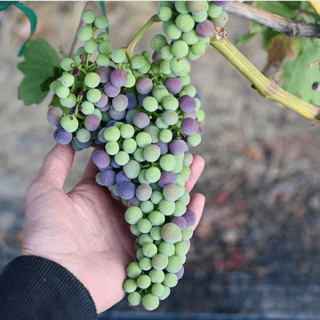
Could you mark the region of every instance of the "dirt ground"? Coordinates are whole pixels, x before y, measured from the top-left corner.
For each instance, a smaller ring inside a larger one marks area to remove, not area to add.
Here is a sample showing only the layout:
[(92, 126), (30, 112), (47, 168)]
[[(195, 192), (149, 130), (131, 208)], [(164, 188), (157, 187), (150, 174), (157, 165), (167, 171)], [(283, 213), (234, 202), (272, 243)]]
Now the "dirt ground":
[[(193, 237), (192, 244), (185, 267), (186, 273), (168, 299), (161, 303), (158, 312), (178, 312), (255, 313), (266, 315), (320, 315), (318, 302), (320, 297), (319, 271), (320, 263), (319, 233), (320, 229), (320, 126), (315, 126), (297, 114), (259, 95), (242, 75), (213, 48), (208, 48), (204, 56), (191, 63), (191, 80), (203, 100), (203, 109), (207, 115), (202, 144), (192, 151), (204, 156), (206, 167), (193, 192), (203, 192), (207, 200), (202, 220)], [(47, 122), (46, 113), (50, 96), (40, 105), (24, 106), (17, 96), (18, 86), (23, 77), (16, 64), (22, 60), (17, 55), (29, 32), (29, 24), (18, 9), (12, 6), (9, 10), (0, 12), (0, 164), (0, 266), (4, 265), (19, 253), (18, 235), (23, 225), (25, 190), (37, 175), (45, 156), (55, 145), (52, 135), (54, 130)], [(34, 38), (44, 36), (57, 51), (61, 47), (66, 53), (70, 50), (84, 2), (25, 2), (38, 14), (38, 27)], [(114, 48), (126, 45), (133, 35), (156, 11), (158, 3), (145, 1), (105, 2), (110, 25), (111, 40)], [(258, 69), (263, 70), (268, 55), (260, 48), (261, 39), (259, 35), (248, 44), (238, 48)], [(92, 150), (85, 150), (76, 154), (75, 162), (68, 177), (64, 190), (68, 192), (79, 181)], [(247, 30), (249, 21), (231, 14), (227, 26), (228, 38), (232, 43)], [(155, 25), (140, 42), (135, 51), (151, 50), (149, 44), (153, 35), (161, 31), (160, 25)], [(111, 310), (133, 310), (124, 300)], [(99, 13), (98, 1), (92, 7)]]

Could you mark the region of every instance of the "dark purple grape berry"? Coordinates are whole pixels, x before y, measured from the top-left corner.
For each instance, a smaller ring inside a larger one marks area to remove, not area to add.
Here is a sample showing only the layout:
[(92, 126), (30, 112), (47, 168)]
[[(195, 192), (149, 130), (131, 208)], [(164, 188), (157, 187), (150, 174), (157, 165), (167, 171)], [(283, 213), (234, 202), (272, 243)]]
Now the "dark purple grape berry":
[(117, 96), (120, 92), (120, 87), (118, 87), (114, 86), (111, 82), (107, 82), (104, 86), (104, 91), (107, 96), (112, 98)]
[(112, 170), (104, 170), (102, 173), (101, 177), (101, 181), (105, 186), (109, 187), (114, 185), (115, 183), (115, 172)]
[(208, 20), (206, 20), (204, 21), (199, 23), (196, 28), (196, 32), (198, 36), (204, 38), (208, 38), (212, 36), (214, 31), (214, 26), (212, 22)]
[(176, 224), (180, 229), (181, 230), (183, 230), (186, 226), (187, 225), (186, 220), (182, 217), (176, 217), (172, 219), (171, 222)]
[(182, 111), (186, 113), (191, 113), (195, 111), (196, 107), (196, 102), (192, 97), (188, 95), (185, 95), (181, 97), (179, 101), (179, 106)]
[(118, 69), (112, 72), (110, 76), (110, 81), (112, 84), (113, 85), (117, 87), (123, 87), (126, 83), (128, 78), (128, 74), (125, 71)]
[(188, 147), (185, 141), (181, 140), (172, 140), (169, 144), (169, 150), (174, 154), (181, 154), (187, 151), (188, 151)]
[(133, 198), (135, 195), (135, 191), (136, 189), (135, 184), (134, 184), (130, 182), (124, 182), (120, 184), (118, 190), (120, 197), (125, 200), (129, 200)]
[(196, 220), (196, 216), (195, 212), (191, 210), (187, 210), (187, 211), (183, 216), (183, 217), (185, 220), (187, 225), (189, 226), (193, 226), (195, 224)]
[(166, 87), (169, 92), (175, 95), (176, 94), (178, 94), (182, 89), (183, 85), (182, 81), (179, 78), (175, 77), (171, 77), (173, 78), (169, 78), (166, 82)]
[(196, 120), (192, 118), (185, 118), (181, 123), (181, 129), (184, 134), (188, 135), (192, 135), (196, 133), (198, 129), (199, 125), (197, 121), (198, 120)]

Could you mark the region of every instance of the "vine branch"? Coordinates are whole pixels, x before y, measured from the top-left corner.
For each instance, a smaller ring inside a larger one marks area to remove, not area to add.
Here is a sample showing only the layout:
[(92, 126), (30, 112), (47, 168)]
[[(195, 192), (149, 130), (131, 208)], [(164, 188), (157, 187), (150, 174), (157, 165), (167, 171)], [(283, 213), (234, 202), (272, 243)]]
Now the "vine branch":
[(224, 8), (225, 11), (239, 15), (271, 28), (275, 30), (285, 34), (291, 37), (320, 37), (320, 26), (294, 19), (283, 17), (279, 15), (271, 13), (265, 10), (244, 3), (236, 2), (232, 2)]
[(216, 49), (248, 79), (262, 96), (277, 102), (301, 115), (312, 122), (314, 125), (320, 123), (320, 108), (302, 100), (280, 88), (277, 84), (266, 77), (239, 51), (226, 39), (217, 40), (215, 33), (211, 39), (210, 44)]

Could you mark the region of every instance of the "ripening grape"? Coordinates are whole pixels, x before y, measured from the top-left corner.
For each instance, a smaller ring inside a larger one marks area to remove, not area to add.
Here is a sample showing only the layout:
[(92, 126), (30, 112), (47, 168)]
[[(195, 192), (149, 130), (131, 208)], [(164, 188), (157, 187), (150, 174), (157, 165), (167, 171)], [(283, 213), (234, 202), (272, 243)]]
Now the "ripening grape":
[(104, 92), (108, 97), (112, 97), (112, 98), (117, 96), (120, 92), (120, 87), (118, 87), (114, 86), (111, 82), (107, 82), (104, 86)]
[(204, 38), (210, 38), (213, 34), (214, 30), (214, 26), (212, 22), (208, 20), (204, 20), (206, 21), (201, 22), (197, 25), (196, 30), (198, 36)]
[[(142, 112), (136, 112), (133, 117), (133, 121), (134, 125), (141, 129), (145, 128), (146, 127), (150, 124), (150, 120), (147, 114), (146, 114)], [(150, 137), (152, 139), (150, 135), (148, 134)]]
[(222, 10), (221, 14), (217, 17), (212, 19), (212, 21), (214, 25), (215, 26), (219, 28), (223, 27), (227, 22), (228, 20), (228, 15), (226, 11)]
[(60, 144), (65, 145), (69, 144), (72, 140), (72, 133), (65, 130), (61, 127), (62, 128), (57, 128), (54, 132), (53, 137), (54, 135), (54, 140)]
[(179, 241), (181, 241), (182, 236), (180, 228), (175, 224), (173, 223), (167, 223), (162, 227), (161, 234), (163, 240), (170, 243), (175, 243)]
[[(79, 30), (77, 35), (78, 35), (79, 40), (84, 42), (90, 40), (93, 35), (93, 34), (92, 30), (90, 26), (85, 26), (83, 27)], [(66, 71), (68, 71), (67, 69)]]

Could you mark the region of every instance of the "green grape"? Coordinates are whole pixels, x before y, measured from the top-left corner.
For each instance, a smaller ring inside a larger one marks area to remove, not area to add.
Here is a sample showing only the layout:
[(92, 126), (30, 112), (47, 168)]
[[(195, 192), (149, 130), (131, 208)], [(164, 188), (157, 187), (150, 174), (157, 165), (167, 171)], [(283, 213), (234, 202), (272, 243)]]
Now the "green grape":
[(113, 126), (109, 127), (104, 131), (104, 136), (105, 140), (110, 141), (117, 141), (120, 137), (120, 131), (117, 127)]
[[(137, 148), (133, 154), (134, 158), (136, 161), (141, 162), (145, 161), (144, 157), (143, 156), (143, 149), (141, 148)], [(147, 181), (145, 180), (146, 182), (144, 183), (147, 183)]]
[(175, 209), (175, 203), (164, 199), (160, 201), (159, 206), (159, 211), (165, 215), (168, 216), (174, 213)]
[(142, 251), (145, 256), (149, 258), (151, 258), (157, 254), (157, 246), (155, 244), (151, 243), (145, 243), (142, 248)]
[(196, 56), (200, 56), (204, 54), (205, 52), (206, 47), (203, 43), (199, 42), (197, 42), (197, 43), (191, 46), (190, 51)]
[(109, 143), (108, 141), (105, 147), (106, 151), (109, 155), (116, 155), (119, 151), (120, 147), (119, 149), (119, 144), (117, 142), (113, 141), (109, 141)]
[(212, 21), (215, 26), (219, 28), (223, 27), (227, 22), (228, 20), (228, 16), (227, 11), (226, 13), (223, 9), (221, 13), (217, 18), (213, 18)]
[(162, 102), (162, 106), (165, 108), (163, 109), (175, 111), (179, 106), (179, 101), (173, 96), (168, 96), (164, 98)]
[(132, 225), (137, 223), (142, 217), (143, 216), (142, 212), (140, 208), (135, 206), (132, 206), (127, 209), (125, 213), (125, 219), (128, 223)]
[(76, 96), (72, 93), (70, 93), (67, 98), (61, 98), (59, 99), (60, 103), (63, 107), (69, 108), (69, 109), (74, 107), (77, 103), (77, 101)]
[(112, 51), (112, 46), (110, 42), (108, 41), (104, 41), (98, 44), (98, 50), (100, 54), (110, 54)]
[(154, 209), (154, 206), (152, 202), (148, 200), (149, 201), (143, 201), (140, 205), (140, 207), (143, 213), (147, 214), (151, 213)]
[[(177, 256), (180, 258), (182, 265), (186, 262), (186, 256), (185, 255), (183, 256)], [(187, 241), (186, 239), (185, 241)]]
[(152, 226), (151, 222), (148, 220), (144, 218), (143, 218), (138, 221), (137, 226), (138, 230), (143, 233), (149, 233), (150, 229), (151, 231)]
[(162, 129), (159, 135), (160, 140), (163, 142), (167, 143), (171, 141), (173, 136), (173, 134), (171, 130), (167, 129), (163, 129), (163, 131)]
[(98, 74), (94, 72), (90, 72), (85, 76), (84, 81), (87, 86), (91, 88), (94, 88), (98, 86), (100, 82), (100, 76)]
[(154, 97), (148, 97), (150, 96), (146, 97), (143, 101), (143, 105), (144, 109), (150, 112), (155, 112), (153, 111), (157, 110), (158, 106), (158, 102), (157, 101)]
[(128, 78), (126, 84), (125, 83), (124, 87), (129, 88), (133, 87), (136, 83), (136, 79), (134, 75), (129, 73), (128, 76)]
[(120, 131), (121, 126), (122, 128), (123, 122), (117, 121), (119, 122), (116, 122), (113, 126), (117, 127)]
[(176, 19), (175, 22), (176, 26), (183, 32), (188, 32), (192, 30), (193, 30), (195, 23), (191, 15), (189, 14), (179, 14)]
[(131, 279), (128, 279), (124, 282), (123, 287), (123, 288), (126, 293), (130, 293), (134, 292), (137, 288), (137, 284), (135, 280)]
[(209, 38), (205, 38), (199, 37), (199, 41), (197, 42), (204, 44), (206, 46), (208, 46), (210, 42), (210, 38), (208, 37)]
[(114, 159), (117, 164), (121, 166), (122, 166), (126, 165), (129, 161), (130, 157), (129, 157), (128, 153), (127, 153), (123, 151), (119, 151), (115, 156)]
[[(110, 64), (110, 60), (108, 56), (106, 55), (108, 54), (105, 54), (101, 53), (97, 56), (95, 63), (96, 61), (97, 66), (103, 66), (108, 67)], [(98, 51), (100, 52), (100, 50)]]
[(156, 75), (157, 75), (160, 69), (158, 64), (157, 64), (153, 62), (152, 61), (151, 66), (152, 72)]
[(137, 69), (138, 72), (142, 74), (145, 74), (150, 70), (151, 66), (150, 62), (147, 60), (146, 61), (145, 65), (141, 68)]
[(183, 168), (183, 163), (181, 161), (177, 161), (175, 166), (173, 170), (171, 171), (176, 174), (177, 174), (181, 172)]
[[(92, 30), (90, 26), (85, 26), (83, 27), (79, 30), (77, 35), (78, 35), (79, 40), (85, 42), (92, 38), (93, 34)], [(67, 69), (66, 71), (68, 71)]]
[[(168, 264), (168, 255), (164, 253), (157, 253), (152, 259), (152, 264), (153, 268), (157, 270), (161, 270), (165, 269)], [(162, 249), (165, 249), (165, 247), (162, 247)], [(164, 243), (166, 242), (161, 242)], [(160, 246), (159, 249), (160, 251)], [(161, 244), (160, 245), (161, 247)]]
[(142, 248), (140, 248), (136, 250), (136, 258), (138, 261), (142, 259), (144, 256), (142, 252)]
[(205, 114), (203, 110), (199, 110), (198, 112), (197, 110), (197, 117), (199, 122), (204, 120)]
[(95, 15), (94, 11), (90, 10), (87, 10), (82, 13), (81, 18), (82, 19), (84, 23), (89, 24), (91, 24), (95, 19)]
[(159, 297), (159, 300), (165, 300), (170, 294), (170, 288), (166, 286), (163, 286), (164, 290), (163, 294)]
[(170, 61), (168, 60), (164, 60), (160, 62), (160, 69), (162, 73), (167, 75), (171, 74), (170, 63)]
[(168, 201), (173, 202), (177, 200), (179, 197), (179, 187), (177, 185), (173, 184), (168, 184), (163, 188), (163, 192), (164, 198)]
[(163, 120), (160, 116), (159, 118), (156, 119), (156, 126), (160, 129), (165, 129), (169, 127)]
[(196, 95), (196, 91), (195, 87), (191, 85), (186, 85), (188, 86), (184, 86), (182, 89), (186, 94), (192, 97), (194, 97)]
[(147, 169), (143, 169), (143, 171), (142, 169), (138, 177), (138, 182), (139, 180), (140, 184), (148, 184), (148, 182), (145, 177), (145, 173)]
[(167, 44), (166, 38), (162, 35), (160, 34), (156, 34), (152, 39), (150, 44), (151, 48), (155, 51), (160, 52), (161, 48)]
[(187, 57), (186, 55), (187, 59), (192, 60), (196, 60), (200, 57), (198, 56), (193, 54), (191, 50), (190, 50), (187, 55)]
[(177, 58), (176, 57), (170, 60), (170, 67), (173, 73), (174, 72), (178, 72), (183, 70), (186, 65), (186, 61), (185, 59)]
[(144, 148), (151, 144), (152, 142), (152, 138), (150, 134), (145, 132), (141, 132), (137, 134), (136, 139), (137, 144), (140, 148)]
[(56, 95), (60, 98), (67, 98), (70, 92), (69, 88), (62, 86), (61, 86), (57, 88), (55, 94), (56, 92)]
[[(165, 278), (163, 282), (164, 285), (171, 288), (176, 286), (178, 284), (178, 280), (177, 276), (173, 273), (166, 273)], [(179, 268), (178, 272), (180, 270)]]
[(205, 21), (208, 17), (208, 16), (207, 12), (204, 12), (198, 15), (196, 15), (192, 14), (192, 18), (193, 18), (195, 22), (199, 23)]
[(164, 289), (162, 284), (158, 283), (157, 283), (153, 285), (151, 289), (151, 292), (154, 296), (159, 297), (164, 293)]
[(165, 86), (161, 85), (158, 85), (153, 88), (152, 93), (153, 97), (155, 97), (158, 102), (158, 103), (162, 103), (162, 101), (165, 97), (169, 95), (169, 93)]
[(133, 137), (134, 133), (134, 127), (132, 125), (128, 124), (123, 124), (125, 125), (122, 125), (120, 129), (120, 133), (121, 137), (127, 139)]
[(137, 237), (141, 235), (141, 232), (137, 229), (136, 225), (132, 224), (134, 225), (130, 225), (130, 230), (133, 235), (137, 236)]
[(98, 49), (98, 45), (95, 40), (91, 39), (90, 38), (87, 42), (86, 40), (84, 47), (86, 52), (90, 54), (91, 54), (95, 53)]
[(163, 198), (163, 196), (161, 192), (159, 191), (153, 191), (152, 195), (151, 196), (151, 201), (155, 204), (159, 204), (160, 202)]
[(162, 27), (163, 31), (166, 32), (167, 28), (173, 24), (174, 24), (174, 22), (171, 18), (170, 20), (163, 22)]
[(100, 100), (101, 96), (101, 92), (97, 89), (91, 89), (87, 92), (86, 96), (88, 101), (95, 103), (93, 102), (98, 102)]
[(148, 51), (143, 51), (142, 54), (146, 59), (149, 59), (150, 55), (150, 52)]
[[(153, 243), (153, 240), (149, 234), (141, 234), (138, 240), (138, 241), (141, 246), (144, 246), (144, 244), (149, 243)], [(142, 248), (141, 249), (142, 251)]]
[(131, 138), (129, 138), (124, 140), (122, 145), (122, 149), (129, 154), (133, 153), (137, 148), (137, 144), (135, 140)]
[(187, 244), (183, 241), (182, 241), (175, 243), (175, 254), (179, 256), (185, 256), (189, 250), (189, 248)]
[(189, 167), (184, 165), (183, 168), (183, 169), (180, 174), (181, 174), (185, 181), (187, 181), (190, 175), (190, 171), (191, 172)]
[(146, 310), (151, 311), (155, 310), (159, 305), (159, 298), (151, 294), (146, 294), (148, 295), (143, 296), (141, 301), (142, 305)]
[(148, 146), (144, 149), (143, 155), (146, 161), (151, 162), (151, 163), (156, 161), (159, 159), (161, 152), (161, 148), (154, 144), (152, 144)]
[(50, 85), (50, 91), (54, 93), (56, 93), (56, 89), (60, 87), (61, 86), (61, 82), (57, 80), (53, 81)]
[(108, 18), (104, 16), (101, 16), (97, 17), (94, 21), (95, 26), (99, 29), (106, 29), (108, 27), (109, 23)]
[(158, 226), (162, 225), (165, 221), (165, 217), (161, 212), (157, 211), (153, 211), (149, 214), (148, 219), (151, 223), (154, 226)]
[(63, 129), (68, 132), (73, 132), (77, 130), (78, 126), (78, 120), (75, 116), (71, 115), (66, 115), (61, 118), (60, 123)]
[(122, 49), (116, 49), (112, 51), (111, 58), (115, 63), (121, 63), (125, 61), (126, 57), (125, 51)]
[(184, 196), (185, 190), (185, 188), (181, 186), (178, 186), (179, 190), (179, 199), (183, 194)]
[(156, 126), (152, 125), (150, 125), (144, 129), (144, 131), (149, 133), (151, 135), (152, 139), (152, 143), (157, 143), (159, 140), (158, 135), (159, 137), (159, 130)]
[(173, 2), (169, 1), (160, 1), (159, 4), (159, 6), (169, 7), (170, 9), (174, 9), (174, 5)]
[(175, 24), (171, 24), (165, 29), (167, 30), (164, 30), (166, 35), (171, 39), (174, 40), (176, 40), (180, 38), (182, 34), (182, 32)]
[(159, 163), (161, 168), (165, 171), (170, 171), (174, 169), (176, 162), (176, 161), (173, 155), (170, 154), (166, 154), (160, 157), (160, 161)]
[(131, 293), (130, 293), (127, 298), (130, 305), (133, 306), (138, 306), (141, 302), (141, 295), (137, 292), (136, 291)]
[(91, 132), (84, 128), (82, 128), (78, 130), (76, 136), (79, 141), (84, 143), (89, 141), (91, 137)]
[[(145, 178), (148, 182), (149, 183), (154, 183), (158, 181), (160, 179), (161, 175), (161, 170), (156, 167), (151, 167), (147, 169), (145, 173)], [(147, 146), (146, 148), (148, 148)]]
[(171, 45), (166, 45), (162, 47), (160, 51), (161, 54), (163, 59), (165, 60), (169, 60), (173, 58), (173, 55), (171, 49)]
[(84, 101), (83, 103), (82, 101), (81, 108), (81, 112), (86, 115), (89, 115), (93, 113), (95, 108), (92, 102), (88, 101)]
[(182, 232), (182, 238), (183, 240), (187, 240), (191, 239), (192, 235), (193, 235), (193, 231), (191, 227), (190, 226), (186, 226), (182, 231), (181, 234)]
[(188, 142), (191, 146), (195, 147), (201, 143), (201, 135), (197, 133), (194, 134), (189, 136), (188, 135), (187, 140)]
[(171, 273), (176, 273), (182, 268), (182, 264), (180, 258), (176, 256), (171, 256), (167, 259), (169, 259), (167, 267), (166, 266), (166, 271), (170, 272)]
[(102, 118), (102, 114), (100, 110), (96, 108), (95, 107), (93, 114), (97, 116), (100, 120), (101, 122)]
[(102, 32), (98, 34), (97, 39), (102, 39), (104, 41), (110, 41), (110, 35), (106, 32)]
[(74, 81), (74, 76), (68, 72), (63, 72), (62, 76), (61, 77), (61, 82), (62, 86), (69, 87), (71, 87), (73, 85)]
[(151, 231), (150, 229), (150, 234), (153, 239), (157, 241), (157, 240), (161, 240), (161, 227), (152, 227)]
[(191, 79), (189, 75), (185, 75), (187, 76), (181, 76), (178, 78), (182, 81), (183, 85), (183, 86), (191, 84), (190, 83)]
[(131, 262), (128, 266), (126, 270), (127, 276), (130, 278), (134, 279), (138, 278), (141, 274), (142, 271), (140, 267), (139, 266), (138, 262)]
[(171, 223), (166, 223), (162, 228), (161, 233), (162, 239), (167, 242), (174, 243), (175, 243), (182, 240), (182, 236), (180, 228), (175, 224), (170, 222)]
[[(137, 284), (139, 288), (144, 289), (148, 288), (150, 286), (151, 282), (151, 280), (149, 276), (145, 275), (140, 275), (137, 280)], [(140, 263), (142, 260), (141, 258)]]
[(189, 11), (188, 5), (188, 1), (175, 1), (174, 3), (176, 10), (180, 13), (188, 13)]
[[(163, 241), (159, 246), (159, 250), (158, 248), (159, 254), (161, 253), (167, 256), (168, 257), (172, 256), (175, 252), (175, 247), (173, 243), (168, 243), (170, 242)], [(167, 262), (165, 266), (164, 269), (167, 265)]]
[(176, 174), (177, 180), (176, 184), (181, 186), (185, 186), (185, 181), (182, 175), (180, 174)]
[(131, 65), (133, 69), (137, 69), (141, 68), (146, 64), (147, 60), (142, 55), (138, 54), (137, 54), (132, 57), (130, 63), (131, 61)]
[(193, 28), (192, 30), (188, 32), (184, 32), (182, 35), (182, 40), (186, 42), (188, 45), (192, 45), (198, 42), (199, 38), (199, 36), (197, 35), (195, 30)]
[(149, 273), (150, 274), (148, 274), (150, 278), (152, 283), (156, 283), (161, 284), (165, 279), (165, 275), (163, 271), (161, 270), (152, 269)]
[(190, 70), (191, 67), (189, 62), (186, 59), (185, 65), (183, 69), (179, 71), (180, 70), (173, 71), (173, 74), (176, 76), (184, 76), (189, 74)]
[(160, 6), (158, 9), (158, 16), (161, 21), (167, 21), (171, 19), (172, 15), (172, 10), (168, 7)]
[(151, 269), (152, 267), (151, 259), (146, 257), (144, 257), (139, 260), (139, 266), (142, 270), (147, 271)]

